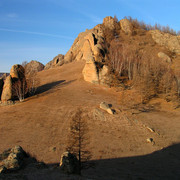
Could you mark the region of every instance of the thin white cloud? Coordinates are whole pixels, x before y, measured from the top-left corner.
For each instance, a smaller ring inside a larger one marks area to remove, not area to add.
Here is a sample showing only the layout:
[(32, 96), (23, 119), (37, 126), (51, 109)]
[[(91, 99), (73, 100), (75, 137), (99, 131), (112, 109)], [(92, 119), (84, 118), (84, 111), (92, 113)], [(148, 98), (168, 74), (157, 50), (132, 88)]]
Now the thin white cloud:
[(74, 40), (74, 38), (67, 36), (56, 35), (47, 33), (35, 32), (28, 31), (16, 30), (8, 29), (4, 28), (0, 28), (0, 31), (11, 32), (19, 33), (32, 34), (36, 35), (45, 36), (54, 37), (64, 39)]
[(11, 18), (17, 18), (19, 16), (15, 13), (10, 13), (6, 15), (8, 16), (6, 17)]
[(102, 19), (96, 16), (91, 14), (84, 13), (82, 14), (89, 18), (95, 23), (99, 23), (98, 24), (102, 23)]

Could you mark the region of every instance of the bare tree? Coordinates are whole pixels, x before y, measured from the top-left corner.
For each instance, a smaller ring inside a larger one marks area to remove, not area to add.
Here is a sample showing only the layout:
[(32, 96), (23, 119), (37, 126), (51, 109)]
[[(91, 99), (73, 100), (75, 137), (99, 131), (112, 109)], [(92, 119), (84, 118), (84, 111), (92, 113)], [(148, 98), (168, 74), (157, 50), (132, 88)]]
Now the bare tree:
[(22, 65), (25, 69), (25, 66), (29, 63), (27, 61), (23, 61), (22, 64)]
[(26, 75), (26, 79), (28, 92), (28, 95), (31, 96), (35, 94), (38, 86), (39, 84), (39, 78), (37, 77), (37, 73), (33, 73)]
[(80, 109), (79, 108), (73, 117), (70, 125), (70, 131), (68, 139), (68, 145), (66, 149), (68, 151), (74, 154), (78, 157), (79, 167), (79, 174), (81, 174), (81, 171), (84, 166), (84, 163), (88, 161), (91, 157), (91, 155), (87, 148), (87, 146), (89, 142), (88, 130), (87, 121), (87, 115), (85, 116), (83, 116), (83, 111)]
[(24, 101), (25, 96), (27, 93), (28, 92), (26, 80), (24, 77), (23, 79), (19, 80), (21, 79), (16, 80), (13, 84), (13, 94), (18, 97), (18, 98), (20, 102)]

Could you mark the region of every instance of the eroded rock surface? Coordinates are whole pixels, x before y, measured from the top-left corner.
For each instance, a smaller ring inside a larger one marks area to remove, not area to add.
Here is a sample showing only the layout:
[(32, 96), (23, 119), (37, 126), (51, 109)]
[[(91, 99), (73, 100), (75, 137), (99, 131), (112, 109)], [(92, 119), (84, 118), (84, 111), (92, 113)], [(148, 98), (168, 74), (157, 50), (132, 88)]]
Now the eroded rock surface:
[(44, 69), (49, 69), (54, 67), (63, 65), (64, 63), (64, 55), (60, 54), (57, 55), (57, 56), (53, 58), (53, 60), (49, 62), (45, 65)]
[(32, 74), (43, 70), (44, 69), (44, 65), (41, 63), (37, 61), (33, 60), (29, 62), (25, 67), (25, 73), (28, 74)]
[(180, 55), (180, 38), (178, 36), (172, 35), (171, 34), (162, 32), (158, 30), (151, 30), (150, 32), (152, 36), (152, 37), (156, 43), (160, 45), (165, 47), (171, 51), (179, 55)]
[(11, 76), (8, 76), (5, 81), (2, 92), (1, 99), (2, 102), (5, 102), (12, 99), (12, 80)]

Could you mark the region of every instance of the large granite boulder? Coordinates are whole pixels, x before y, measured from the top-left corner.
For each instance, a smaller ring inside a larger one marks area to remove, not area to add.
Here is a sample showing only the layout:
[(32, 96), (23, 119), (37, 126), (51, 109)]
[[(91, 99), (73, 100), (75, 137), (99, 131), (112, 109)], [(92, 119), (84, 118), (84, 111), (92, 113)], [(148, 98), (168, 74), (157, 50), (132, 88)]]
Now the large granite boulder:
[(25, 71), (24, 67), (18, 64), (14, 65), (13, 65), (10, 71), (10, 75), (12, 79), (23, 79), (25, 76)]
[(25, 65), (25, 74), (32, 74), (43, 70), (44, 69), (44, 65), (41, 63), (37, 61), (33, 60), (29, 62), (29, 63)]
[(8, 76), (5, 81), (2, 92), (1, 99), (2, 102), (5, 102), (12, 99), (13, 94), (12, 93), (12, 80), (11, 76)]

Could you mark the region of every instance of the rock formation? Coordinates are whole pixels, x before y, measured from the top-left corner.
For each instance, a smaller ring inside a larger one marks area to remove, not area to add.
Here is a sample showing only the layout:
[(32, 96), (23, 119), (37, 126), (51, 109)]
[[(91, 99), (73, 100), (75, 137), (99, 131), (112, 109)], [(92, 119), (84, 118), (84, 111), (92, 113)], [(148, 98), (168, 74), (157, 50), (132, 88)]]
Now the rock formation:
[(54, 59), (46, 64), (44, 69), (46, 70), (47, 69), (54, 68), (52, 67), (60, 66), (64, 64), (64, 60), (62, 59), (64, 59), (64, 55), (60, 54), (55, 57), (54, 58)]
[(15, 148), (9, 149), (5, 151), (1, 154), (0, 155), (0, 165), (1, 173), (6, 172), (8, 170), (15, 171), (13, 170), (18, 170), (22, 167), (23, 163), (23, 158), (24, 158), (26, 154), (22, 148), (23, 147), (17, 146), (13, 147)]
[(25, 71), (23, 67), (24, 66), (22, 66), (18, 64), (14, 65), (13, 65), (10, 71), (10, 75), (6, 78), (3, 86), (1, 98), (1, 101), (4, 103), (8, 101), (13, 99), (13, 86), (14, 82), (18, 80), (23, 81), (23, 80), (25, 77)]
[(99, 77), (100, 77), (99, 73), (103, 67), (103, 63), (101, 67), (102, 68), (97, 67), (97, 63), (102, 63), (105, 56), (105, 50), (103, 46), (104, 45), (103, 26), (107, 26), (109, 27), (108, 22), (111, 22), (111, 25), (113, 29), (114, 19), (109, 17), (104, 20), (104, 25), (98, 25), (94, 27), (94, 28), (90, 30), (86, 30), (85, 32), (80, 33), (76, 39), (75, 40), (72, 46), (65, 56), (64, 57), (64, 61), (65, 63), (74, 61), (74, 60), (78, 61), (82, 60), (86, 62), (83, 72), (84, 80), (89, 82), (98, 84), (103, 82), (102, 78), (102, 74), (100, 79)]
[(25, 66), (25, 73), (28, 74), (32, 74), (43, 70), (44, 69), (44, 65), (41, 63), (37, 61), (31, 60), (33, 61), (31, 61), (27, 64)]
[(114, 18), (110, 16), (108, 16), (104, 18), (103, 21), (103, 25), (107, 28), (111, 29), (112, 31), (115, 27), (115, 23), (116, 23)]
[(124, 19), (120, 20), (120, 26), (121, 28), (126, 34), (131, 35), (132, 35), (133, 31), (133, 27), (131, 23), (130, 23), (128, 19)]
[(1, 101), (4, 102), (5, 102), (12, 99), (12, 80), (11, 75), (7, 77), (4, 84), (2, 93), (1, 97)]
[(77, 173), (78, 175), (79, 171), (79, 166), (78, 161), (75, 155), (70, 153), (71, 152), (64, 152), (61, 156), (60, 162), (60, 166), (63, 171), (70, 174), (75, 173)]
[(151, 30), (150, 32), (152, 36), (152, 37), (156, 43), (160, 45), (165, 47), (171, 51), (179, 55), (180, 55), (180, 38), (178, 36), (172, 35), (171, 34), (162, 32), (158, 30)]
[(18, 79), (23, 79), (25, 76), (25, 69), (23, 68), (24, 67), (18, 64), (15, 65), (13, 65), (10, 71), (10, 74), (11, 78)]

